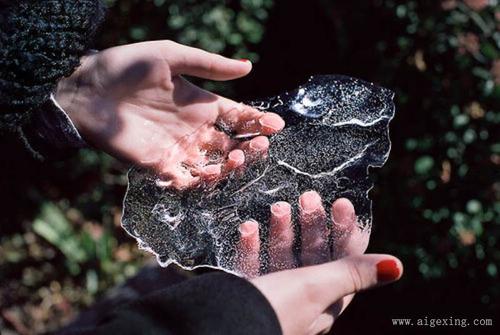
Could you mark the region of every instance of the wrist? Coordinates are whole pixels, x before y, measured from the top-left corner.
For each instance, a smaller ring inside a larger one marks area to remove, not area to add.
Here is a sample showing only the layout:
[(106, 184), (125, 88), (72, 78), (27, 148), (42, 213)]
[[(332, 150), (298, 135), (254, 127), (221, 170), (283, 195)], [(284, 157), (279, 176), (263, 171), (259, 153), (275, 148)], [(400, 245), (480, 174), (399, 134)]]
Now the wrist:
[(80, 65), (70, 77), (63, 78), (59, 81), (55, 92), (53, 95), (53, 99), (57, 104), (66, 114), (79, 132), (85, 133), (85, 113), (91, 110), (94, 88), (91, 75), (91, 68), (97, 53), (93, 53), (82, 57), (80, 61)]
[(68, 156), (77, 149), (85, 147), (86, 143), (83, 139), (71, 120), (55, 99), (52, 93), (50, 99), (40, 106), (40, 110), (32, 115), (29, 122), (18, 129), (19, 134), (24, 143), (26, 148), (32, 153), (34, 157), (40, 160), (51, 159), (61, 159)]

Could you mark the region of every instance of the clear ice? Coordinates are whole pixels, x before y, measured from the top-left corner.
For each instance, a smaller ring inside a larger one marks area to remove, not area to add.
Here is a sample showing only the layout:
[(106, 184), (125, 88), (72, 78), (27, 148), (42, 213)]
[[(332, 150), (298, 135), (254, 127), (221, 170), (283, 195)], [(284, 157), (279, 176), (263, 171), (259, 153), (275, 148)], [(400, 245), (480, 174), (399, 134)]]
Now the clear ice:
[[(239, 237), (238, 226), (249, 218), (258, 221), (260, 226), (262, 272), (266, 272), (269, 265), (266, 249), (270, 205), (278, 201), (286, 201), (291, 203), (296, 217), (298, 197), (305, 191), (316, 190), (322, 197), (325, 209), (330, 210), (332, 201), (344, 196), (354, 204), (360, 228), (369, 231), (372, 225), (371, 204), (368, 194), (373, 185), (369, 175), (368, 167), (381, 167), (388, 158), (390, 147), (388, 125), (394, 114), (393, 93), (389, 90), (361, 80), (337, 75), (312, 76), (306, 83), (295, 90), (267, 99), (247, 103), (259, 109), (279, 114), (285, 119), (286, 127), (282, 132), (271, 137), (268, 157), (246, 168), (244, 174), (229, 176), (211, 190), (202, 189), (180, 192), (158, 186), (159, 177), (146, 170), (134, 167), (129, 173), (129, 186), (124, 202), (122, 224), (126, 231), (137, 239), (140, 247), (154, 253), (162, 267), (175, 263), (187, 269), (203, 266), (212, 267), (239, 274), (235, 262), (235, 254)], [(295, 239), (299, 240), (300, 229), (294, 229)], [(300, 249), (300, 243), (296, 243), (295, 249)]]

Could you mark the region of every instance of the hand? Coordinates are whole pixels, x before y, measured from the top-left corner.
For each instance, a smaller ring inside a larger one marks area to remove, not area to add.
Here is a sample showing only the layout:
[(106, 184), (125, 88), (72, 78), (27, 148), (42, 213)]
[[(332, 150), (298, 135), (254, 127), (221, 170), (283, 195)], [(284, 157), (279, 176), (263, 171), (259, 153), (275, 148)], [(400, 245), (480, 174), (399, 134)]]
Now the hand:
[[(263, 112), (211, 93), (193, 85), (180, 75), (189, 75), (214, 80), (229, 80), (244, 76), (250, 72), (252, 66), (250, 62), (230, 59), (169, 41), (156, 41), (116, 47), (82, 58), (82, 64), (73, 75), (60, 81), (55, 96), (57, 101), (68, 114), (77, 128), (88, 142), (116, 157), (144, 167), (152, 168), (163, 177), (163, 185), (181, 189), (214, 182), (250, 161), (266, 154), (269, 144), (267, 136), (280, 131), (284, 126), (284, 121), (276, 114)], [(236, 135), (232, 139), (226, 132)], [(227, 132), (220, 131), (217, 127), (222, 128)]]
[[(303, 194), (299, 199), (299, 218), (302, 234), (302, 247), (301, 260), (303, 265), (323, 263), (331, 259), (343, 258), (337, 261), (320, 265), (278, 272), (252, 279), (252, 283), (266, 296), (275, 310), (283, 330), (285, 334), (315, 334), (328, 331), (336, 319), (352, 300), (355, 292), (398, 279), (402, 272), (402, 266), (399, 260), (387, 255), (373, 255), (359, 256), (365, 251), (368, 244), (369, 232), (358, 227), (354, 208), (350, 201), (344, 198), (336, 200), (332, 205), (332, 227), (331, 231), (334, 247), (331, 255), (328, 246), (328, 230), (326, 224), (326, 215), (319, 194), (311, 190)], [(270, 259), (270, 271), (294, 268), (295, 264), (292, 249), (294, 235), (291, 224), (291, 206), (285, 202), (278, 202), (271, 206), (269, 255)], [(238, 270), (249, 277), (259, 276), (259, 259), (260, 245), (258, 224), (254, 221), (246, 221), (240, 227), (241, 235), (237, 258)]]
[(329, 332), (334, 322), (352, 300), (353, 294), (371, 288), (392, 282), (399, 279), (402, 273), (402, 264), (397, 258), (387, 255), (369, 254), (371, 255), (350, 256), (333, 262), (307, 267), (277, 272), (250, 280), (268, 300), (275, 311), (284, 334), (323, 334)]
[[(337, 199), (332, 205), (331, 211), (332, 215), (331, 232), (326, 224), (328, 219), (319, 194), (314, 191), (309, 191), (302, 194), (299, 199), (299, 213), (298, 218), (301, 229), (301, 265), (305, 266), (323, 263), (332, 260), (351, 255), (362, 255), (368, 246), (370, 232), (358, 226), (355, 211), (351, 202), (346, 198)], [(269, 270), (272, 272), (296, 267), (292, 249), (294, 238), (291, 207), (287, 202), (277, 202), (271, 206), (269, 246)], [(259, 257), (260, 251), (259, 224), (251, 220), (240, 224), (240, 239), (236, 259), (238, 271), (248, 277), (255, 277), (259, 275), (260, 262)], [(334, 245), (331, 252), (328, 243), (330, 239)]]

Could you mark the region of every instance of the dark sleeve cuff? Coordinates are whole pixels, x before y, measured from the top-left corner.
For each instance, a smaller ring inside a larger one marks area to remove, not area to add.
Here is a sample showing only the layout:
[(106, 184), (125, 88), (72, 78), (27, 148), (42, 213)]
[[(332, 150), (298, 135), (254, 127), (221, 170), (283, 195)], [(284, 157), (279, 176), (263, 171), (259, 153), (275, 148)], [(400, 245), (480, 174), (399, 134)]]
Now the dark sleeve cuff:
[(75, 150), (87, 146), (85, 142), (68, 116), (56, 101), (52, 94), (50, 99), (42, 105), (39, 111), (31, 116), (30, 122), (24, 124), (19, 130), (20, 136), (27, 148), (31, 151), (35, 158), (42, 160), (47, 159), (60, 159), (66, 157)]
[(134, 303), (116, 311), (103, 321), (100, 326), (88, 333), (97, 334), (195, 334), (199, 335), (218, 334), (254, 335), (263, 334), (270, 335), (282, 333), (276, 314), (266, 298), (248, 281), (233, 275), (222, 273), (214, 273), (197, 277), (140, 299)]

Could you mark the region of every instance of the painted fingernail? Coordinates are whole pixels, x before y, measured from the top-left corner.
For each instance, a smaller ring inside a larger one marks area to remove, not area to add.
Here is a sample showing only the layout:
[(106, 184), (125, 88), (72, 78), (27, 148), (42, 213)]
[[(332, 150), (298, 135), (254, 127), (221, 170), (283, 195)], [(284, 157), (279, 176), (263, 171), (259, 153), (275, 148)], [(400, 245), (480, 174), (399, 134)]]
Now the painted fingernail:
[(260, 120), (259, 118), (259, 122), (262, 127), (268, 128), (273, 131), (278, 131), (283, 129), (285, 125), (284, 121), (280, 116), (275, 114), (269, 113), (270, 114), (265, 114)]
[(311, 213), (316, 211), (321, 208), (322, 204), (321, 198), (317, 192), (313, 191), (308, 191), (303, 194), (300, 198), (300, 206), (302, 210), (306, 213)]
[(242, 237), (247, 237), (254, 234), (258, 229), (258, 223), (255, 221), (247, 221), (243, 223), (238, 228)]
[(377, 277), (379, 281), (387, 282), (388, 281), (393, 281), (399, 278), (401, 272), (395, 260), (385, 260), (378, 262), (376, 266), (377, 268)]
[(239, 59), (239, 61), (244, 62), (250, 62), (250, 60), (249, 59), (241, 58), (243, 59)]

